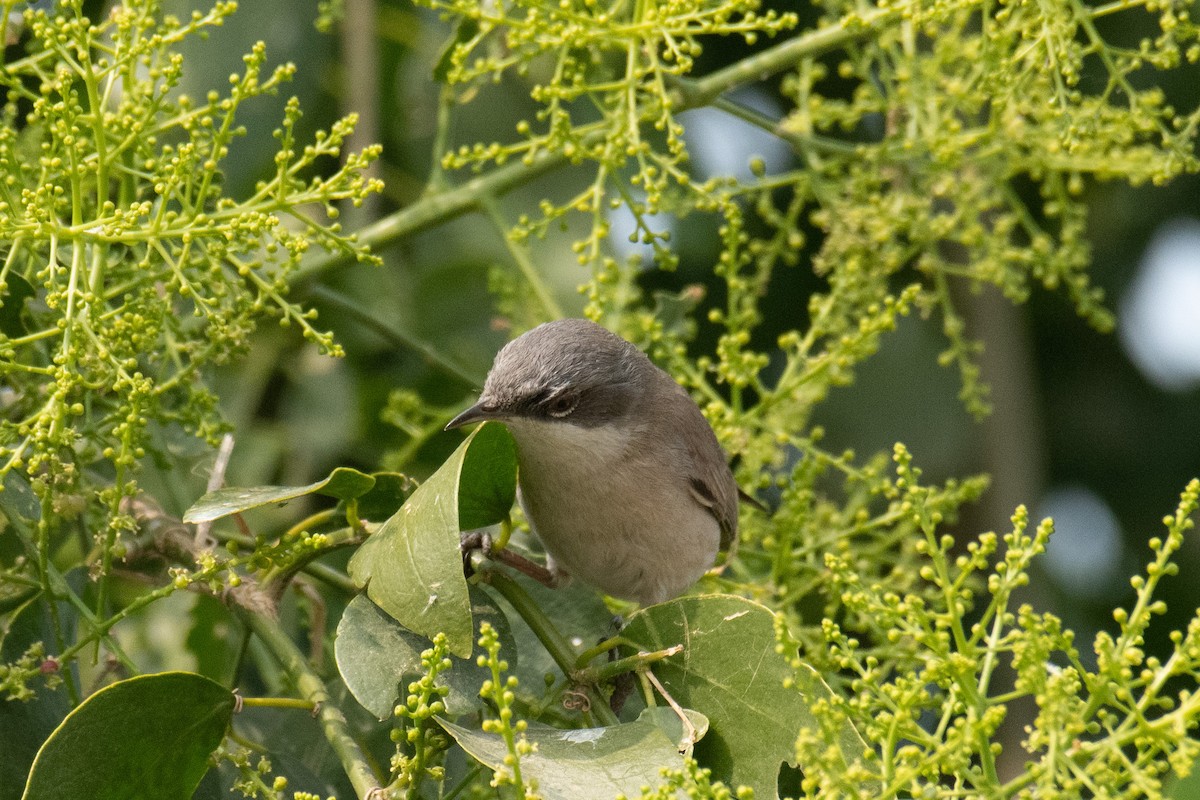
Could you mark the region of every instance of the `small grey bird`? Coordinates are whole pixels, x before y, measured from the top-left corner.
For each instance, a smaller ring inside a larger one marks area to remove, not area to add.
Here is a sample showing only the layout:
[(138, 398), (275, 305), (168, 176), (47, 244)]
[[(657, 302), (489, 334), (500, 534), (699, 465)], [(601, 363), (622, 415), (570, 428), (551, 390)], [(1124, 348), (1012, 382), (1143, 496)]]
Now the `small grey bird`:
[(681, 594), (713, 565), (719, 549), (733, 545), (737, 535), (738, 488), (713, 430), (686, 391), (630, 343), (588, 320), (568, 319), (542, 324), (509, 343), (497, 354), (478, 402), (448, 423), (447, 429), (482, 420), (505, 422), (517, 443), (519, 502), (548, 555), (550, 573), (560, 581), (571, 574), (612, 596), (645, 604), (661, 602)]

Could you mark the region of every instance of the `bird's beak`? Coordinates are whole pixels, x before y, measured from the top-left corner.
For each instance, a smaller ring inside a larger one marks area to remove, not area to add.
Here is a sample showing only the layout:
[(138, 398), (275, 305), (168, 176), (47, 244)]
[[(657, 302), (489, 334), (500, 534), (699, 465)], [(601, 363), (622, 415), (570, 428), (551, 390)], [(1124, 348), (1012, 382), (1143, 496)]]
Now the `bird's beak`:
[(451, 430), (469, 424), (480, 421), (497, 418), (496, 409), (481, 400), (465, 410), (455, 417), (445, 426), (444, 430)]

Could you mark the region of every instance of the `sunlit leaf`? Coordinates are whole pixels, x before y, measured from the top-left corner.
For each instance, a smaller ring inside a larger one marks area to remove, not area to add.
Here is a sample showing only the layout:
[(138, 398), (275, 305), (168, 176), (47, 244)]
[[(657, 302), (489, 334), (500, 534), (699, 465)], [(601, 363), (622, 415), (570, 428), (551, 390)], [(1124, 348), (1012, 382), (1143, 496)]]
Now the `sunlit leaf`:
[(403, 507), (361, 546), (348, 563), (350, 575), (358, 585), (365, 586), (372, 601), (408, 629), (430, 639), (440, 631), (446, 635), (452, 653), (465, 658), (473, 649), (471, 614), (460, 549), (460, 530), (497, 523), (508, 515), (515, 493), (516, 471), (515, 449), (509, 432), (501, 425), (486, 422), (471, 433), (445, 463), (408, 498)]
[[(645, 709), (636, 721), (608, 727), (566, 730), (530, 725), (524, 735), (537, 749), (520, 759), (523, 779), (537, 779), (539, 794), (546, 800), (611, 800), (618, 795), (641, 797), (643, 786), (655, 787), (663, 782), (661, 772), (664, 767), (678, 766), (683, 762), (677, 746), (682, 734), (682, 721), (668, 707)], [(467, 729), (438, 718), (443, 728), (473, 757), (494, 770), (502, 768), (508, 751), (502, 735)], [(703, 736), (708, 722), (702, 714), (686, 711), (699, 736)]]

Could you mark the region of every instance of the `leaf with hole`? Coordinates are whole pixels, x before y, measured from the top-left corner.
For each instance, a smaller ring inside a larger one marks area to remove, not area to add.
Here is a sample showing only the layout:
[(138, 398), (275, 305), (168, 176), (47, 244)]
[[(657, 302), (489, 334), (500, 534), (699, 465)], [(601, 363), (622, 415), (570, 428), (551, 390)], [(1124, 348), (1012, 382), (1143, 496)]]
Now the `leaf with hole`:
[[(731, 787), (750, 786), (758, 798), (777, 798), (777, 777), (782, 763), (794, 761), (795, 743), (801, 729), (819, 729), (809, 706), (821, 698), (832, 698), (832, 692), (811, 669), (797, 673), (785, 655), (776, 652), (775, 615), (765, 607), (743, 598), (723, 595), (685, 597), (644, 609), (633, 614), (621, 634), (641, 650), (654, 651), (682, 644), (682, 652), (655, 665), (653, 671), (678, 703), (708, 715), (711, 731), (696, 747), (696, 759)], [(852, 729), (839, 739), (848, 764), (867, 750), (864, 741)]]

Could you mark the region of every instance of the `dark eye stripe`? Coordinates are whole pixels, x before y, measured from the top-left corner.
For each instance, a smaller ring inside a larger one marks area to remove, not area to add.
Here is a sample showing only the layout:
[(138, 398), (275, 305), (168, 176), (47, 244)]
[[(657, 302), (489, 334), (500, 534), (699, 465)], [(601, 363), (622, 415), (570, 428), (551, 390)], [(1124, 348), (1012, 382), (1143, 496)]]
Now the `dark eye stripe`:
[(573, 412), (578, 403), (578, 397), (573, 393), (562, 393), (549, 399), (545, 404), (546, 413), (551, 416), (557, 418), (561, 418), (566, 416)]

